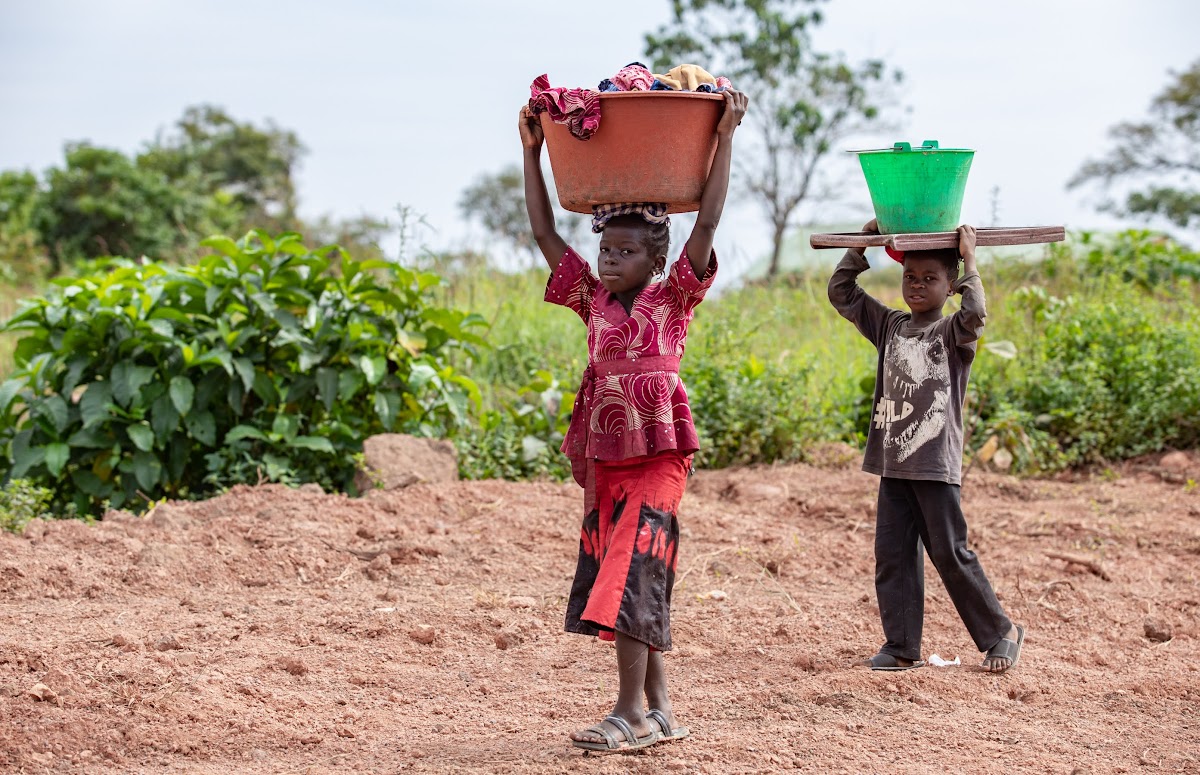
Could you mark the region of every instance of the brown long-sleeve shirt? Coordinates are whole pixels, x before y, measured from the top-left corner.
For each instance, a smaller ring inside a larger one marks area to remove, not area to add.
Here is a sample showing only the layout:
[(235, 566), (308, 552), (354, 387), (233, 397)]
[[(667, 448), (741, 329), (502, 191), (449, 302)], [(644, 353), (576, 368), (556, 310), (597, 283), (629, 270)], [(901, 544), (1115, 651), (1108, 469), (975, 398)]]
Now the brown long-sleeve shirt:
[(913, 325), (910, 312), (892, 309), (870, 296), (857, 282), (857, 276), (870, 267), (862, 252), (852, 249), (842, 258), (829, 282), (828, 293), (831, 304), (878, 349), (874, 410), (862, 470), (885, 477), (943, 481), (956, 485), (961, 483), (963, 436), (963, 405), (971, 368), (987, 314), (981, 277), (973, 271), (958, 280), (956, 287), (962, 294), (961, 309), (924, 327)]

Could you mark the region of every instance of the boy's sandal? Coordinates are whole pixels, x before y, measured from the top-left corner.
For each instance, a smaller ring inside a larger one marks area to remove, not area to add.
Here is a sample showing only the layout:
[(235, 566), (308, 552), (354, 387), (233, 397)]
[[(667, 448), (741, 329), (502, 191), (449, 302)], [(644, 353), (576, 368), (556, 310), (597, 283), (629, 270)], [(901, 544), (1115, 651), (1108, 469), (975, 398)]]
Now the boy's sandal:
[(898, 658), (890, 654), (881, 652), (864, 661), (864, 664), (877, 671), (900, 671), (916, 669), (922, 667), (927, 663), (923, 660), (919, 660), (913, 661), (909, 664), (902, 664)]
[[(1016, 642), (1007, 638), (1002, 638), (999, 642), (986, 652), (984, 659), (980, 666), (984, 671), (994, 674), (1001, 674), (1011, 669), (1017, 665), (1021, 652), (1025, 635), (1024, 628), (1020, 625), (1015, 625), (1018, 635)], [(1006, 659), (1010, 661), (1006, 667), (996, 670), (990, 670), (987, 663), (993, 659)]]
[(659, 733), (652, 731), (643, 738), (637, 738), (629, 724), (622, 718), (611, 714), (603, 720), (616, 728), (624, 735), (624, 740), (617, 740), (613, 733), (601, 723), (588, 728), (584, 731), (603, 737), (606, 741), (602, 742), (580, 741), (572, 740), (572, 746), (591, 751), (611, 752), (621, 750), (633, 750), (643, 748), (653, 744), (659, 740)]
[(689, 736), (690, 732), (688, 728), (680, 726), (673, 729), (670, 726), (664, 713), (658, 709), (649, 709), (646, 714), (648, 720), (652, 721), (658, 726), (661, 731), (659, 735), (661, 740), (667, 741), (674, 740), (680, 740)]

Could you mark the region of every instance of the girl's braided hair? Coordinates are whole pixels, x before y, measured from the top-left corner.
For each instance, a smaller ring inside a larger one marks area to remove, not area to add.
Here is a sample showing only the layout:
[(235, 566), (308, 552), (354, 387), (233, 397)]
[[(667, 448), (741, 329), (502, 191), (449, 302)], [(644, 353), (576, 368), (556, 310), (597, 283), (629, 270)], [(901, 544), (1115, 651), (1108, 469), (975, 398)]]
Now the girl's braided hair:
[(605, 225), (606, 228), (612, 225), (636, 229), (641, 232), (643, 242), (651, 256), (657, 257), (661, 256), (666, 257), (670, 246), (670, 228), (668, 223), (649, 223), (637, 214), (631, 214), (612, 217)]

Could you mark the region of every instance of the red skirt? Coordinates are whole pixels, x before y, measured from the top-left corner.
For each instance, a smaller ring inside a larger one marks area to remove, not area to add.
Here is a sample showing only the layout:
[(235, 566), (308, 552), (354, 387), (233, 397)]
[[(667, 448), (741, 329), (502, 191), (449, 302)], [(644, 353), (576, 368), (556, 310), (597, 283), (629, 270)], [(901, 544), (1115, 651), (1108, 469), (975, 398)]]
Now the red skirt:
[(679, 534), (677, 511), (686, 483), (691, 457), (672, 450), (653, 455), (612, 462), (595, 460), (595, 504), (583, 521), (576, 574), (567, 605), (566, 631), (612, 639), (617, 631), (660, 650), (670, 650), (670, 601), (675, 577)]

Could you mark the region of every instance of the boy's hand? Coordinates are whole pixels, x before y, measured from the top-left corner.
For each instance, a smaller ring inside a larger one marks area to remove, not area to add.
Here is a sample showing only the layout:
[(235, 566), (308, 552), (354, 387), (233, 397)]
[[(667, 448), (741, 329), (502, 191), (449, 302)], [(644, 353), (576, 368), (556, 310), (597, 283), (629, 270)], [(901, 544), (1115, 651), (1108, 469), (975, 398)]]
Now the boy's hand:
[(534, 113), (527, 104), (521, 107), (519, 118), (519, 128), (523, 149), (538, 154), (544, 141), (544, 135), (539, 116)]
[(963, 224), (957, 230), (959, 242), (958, 247), (959, 256), (963, 259), (964, 271), (969, 273), (976, 271), (975, 261), (976, 259), (975, 252), (977, 235), (975, 227)]
[(731, 137), (736, 128), (741, 122), (746, 113), (748, 104), (748, 97), (743, 93), (732, 89), (728, 89), (722, 93), (725, 99), (724, 110), (717, 129), (718, 136)]
[(872, 233), (876, 234), (879, 233), (878, 228), (877, 219), (873, 218), (863, 226), (861, 231), (865, 233)]

